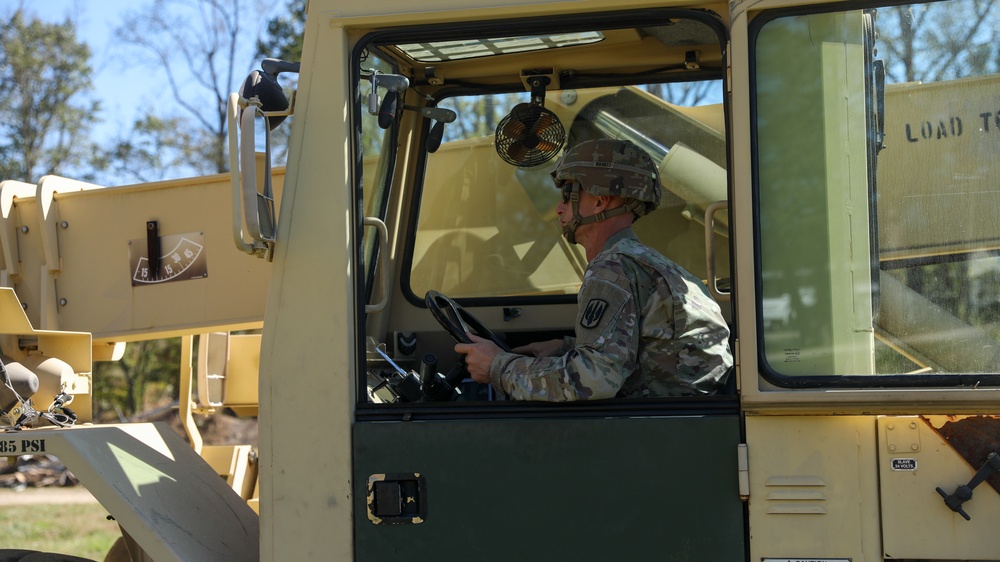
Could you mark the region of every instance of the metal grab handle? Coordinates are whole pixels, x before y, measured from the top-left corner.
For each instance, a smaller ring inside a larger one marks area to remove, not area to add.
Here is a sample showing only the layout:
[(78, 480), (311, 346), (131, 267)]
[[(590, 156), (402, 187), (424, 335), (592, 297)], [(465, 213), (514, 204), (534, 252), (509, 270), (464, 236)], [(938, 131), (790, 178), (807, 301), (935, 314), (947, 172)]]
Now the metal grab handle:
[(985, 480), (1000, 470), (1000, 456), (995, 452), (991, 452), (983, 466), (978, 470), (969, 483), (958, 487), (953, 494), (949, 495), (939, 487), (935, 489), (942, 497), (945, 503), (951, 510), (960, 514), (968, 521), (972, 518), (963, 510), (962, 506), (964, 502), (971, 500), (973, 493), (973, 489)]
[(706, 271), (707, 281), (707, 286), (712, 296), (718, 301), (729, 301), (731, 298), (731, 292), (723, 292), (719, 290), (717, 283), (716, 253), (715, 246), (715, 222), (714, 215), (719, 209), (728, 209), (728, 201), (717, 201), (708, 205), (705, 212), (706, 259), (707, 265)]
[(373, 313), (382, 311), (388, 303), (388, 290), (385, 276), (386, 272), (387, 260), (386, 256), (388, 252), (388, 238), (387, 227), (383, 221), (374, 217), (364, 217), (363, 222), (364, 226), (369, 226), (373, 227), (377, 230), (379, 238), (379, 262), (378, 266), (381, 283), (381, 298), (379, 302), (366, 305), (365, 310), (366, 313)]

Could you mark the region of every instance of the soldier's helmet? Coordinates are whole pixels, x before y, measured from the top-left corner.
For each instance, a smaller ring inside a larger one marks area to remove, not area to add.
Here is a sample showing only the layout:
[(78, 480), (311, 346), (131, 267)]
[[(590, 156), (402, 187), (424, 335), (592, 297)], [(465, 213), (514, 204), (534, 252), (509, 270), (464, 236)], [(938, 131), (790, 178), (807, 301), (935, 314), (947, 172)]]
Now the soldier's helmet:
[(639, 217), (656, 209), (661, 199), (662, 191), (657, 167), (648, 153), (630, 141), (611, 139), (597, 139), (585, 141), (567, 150), (551, 173), (556, 185), (561, 187), (568, 182), (578, 182), (581, 190), (594, 195), (614, 195), (634, 200), (637, 204), (630, 205), (630, 209)]

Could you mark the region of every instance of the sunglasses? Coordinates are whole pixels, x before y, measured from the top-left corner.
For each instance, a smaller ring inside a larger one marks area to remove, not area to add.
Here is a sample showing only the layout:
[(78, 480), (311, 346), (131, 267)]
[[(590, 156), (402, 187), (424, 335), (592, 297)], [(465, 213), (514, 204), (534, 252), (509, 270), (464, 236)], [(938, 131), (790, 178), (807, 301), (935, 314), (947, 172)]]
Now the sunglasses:
[(561, 195), (563, 204), (567, 204), (570, 202), (572, 193), (573, 193), (576, 186), (575, 182), (567, 182), (562, 185), (562, 191)]

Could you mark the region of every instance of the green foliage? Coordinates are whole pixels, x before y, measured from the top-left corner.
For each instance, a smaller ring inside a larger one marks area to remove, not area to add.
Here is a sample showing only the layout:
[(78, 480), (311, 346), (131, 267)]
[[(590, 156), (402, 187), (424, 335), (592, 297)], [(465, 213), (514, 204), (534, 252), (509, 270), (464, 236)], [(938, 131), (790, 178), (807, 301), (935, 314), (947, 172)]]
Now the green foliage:
[(215, 164), (201, 157), (211, 151), (216, 139), (202, 130), (189, 127), (188, 121), (181, 117), (164, 117), (148, 114), (134, 122), (132, 129), (112, 140), (107, 146), (96, 151), (95, 166), (107, 173), (111, 174), (120, 181), (138, 183), (162, 180), (180, 170), (186, 169), (198, 174), (216, 174)]
[[(268, 20), (265, 35), (257, 40), (255, 58), (275, 58), (288, 61), (297, 62), (301, 60), (306, 14), (306, 0), (289, 0), (284, 14)], [(286, 120), (282, 125), (271, 132), (273, 163), (278, 164), (284, 162), (287, 155), (287, 146), (294, 115)], [(287, 73), (281, 75), (280, 80), (284, 87), (286, 95), (291, 99), (291, 91), (297, 86), (297, 76)]]
[(94, 418), (101, 421), (116, 421), (127, 418), (150, 408), (173, 402), (177, 398), (180, 367), (180, 338), (151, 340), (128, 343), (123, 357), (120, 361), (95, 363), (93, 382)]
[(70, 21), (60, 24), (48, 24), (34, 18), (29, 19), (21, 9), (0, 24), (0, 81), (4, 86), (4, 93), (0, 98), (0, 179), (21, 179), (32, 182), (42, 175), (58, 172), (84, 162), (89, 152), (86, 141), (90, 126), (97, 121), (98, 102), (87, 99), (86, 94), (93, 88), (89, 46), (76, 40), (76, 26)]
[(276, 58), (289, 61), (301, 61), (302, 47), (306, 16), (306, 0), (289, 0), (287, 7), (287, 15), (278, 16), (269, 20), (267, 24), (266, 36), (257, 41), (257, 56), (271, 58)]

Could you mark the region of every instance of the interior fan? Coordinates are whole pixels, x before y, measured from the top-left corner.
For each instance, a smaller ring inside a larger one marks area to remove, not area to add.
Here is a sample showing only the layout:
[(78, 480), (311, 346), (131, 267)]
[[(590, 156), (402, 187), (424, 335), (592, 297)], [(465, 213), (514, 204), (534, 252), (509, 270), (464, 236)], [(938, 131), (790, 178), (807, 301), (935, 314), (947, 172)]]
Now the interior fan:
[(528, 167), (541, 164), (553, 158), (560, 150), (565, 140), (565, 131), (557, 116), (552, 112), (544, 107), (545, 86), (550, 82), (546, 76), (530, 78), (531, 92), (531, 103), (522, 103), (515, 106), (508, 115), (501, 120), (496, 129), (495, 142), (497, 153), (504, 161), (515, 166)]

